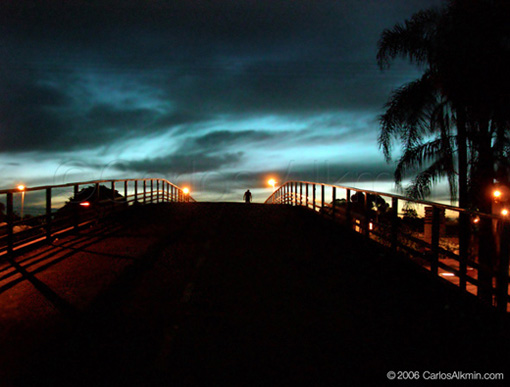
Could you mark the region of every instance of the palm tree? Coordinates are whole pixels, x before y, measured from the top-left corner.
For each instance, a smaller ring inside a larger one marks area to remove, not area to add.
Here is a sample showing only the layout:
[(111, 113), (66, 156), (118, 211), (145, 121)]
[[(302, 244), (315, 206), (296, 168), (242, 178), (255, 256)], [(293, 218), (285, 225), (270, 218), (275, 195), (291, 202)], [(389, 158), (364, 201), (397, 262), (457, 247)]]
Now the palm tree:
[(490, 212), (491, 208), (489, 190), (496, 176), (495, 164), (506, 164), (507, 152), (501, 152), (509, 142), (504, 133), (509, 127), (507, 114), (510, 103), (508, 88), (510, 87), (508, 69), (510, 65), (510, 30), (507, 19), (510, 14), (510, 7), (507, 0), (452, 0), (438, 27), (438, 35), (440, 39), (434, 60), (437, 70), (441, 75), (441, 85), (443, 92), (453, 104), (460, 119), (457, 128), (459, 135), (465, 135), (469, 147), (471, 164), (469, 191), (471, 204), (479, 210)]
[[(426, 68), (425, 72), (421, 78), (394, 91), (386, 105), (386, 113), (380, 117), (381, 128), (379, 142), (387, 160), (391, 161), (391, 141), (393, 137), (399, 138), (403, 145), (404, 151), (395, 170), (395, 180), (399, 187), (405, 173), (422, 169), (407, 190), (407, 194), (412, 197), (422, 199), (427, 196), (433, 183), (444, 177), (448, 178), (452, 202), (458, 197), (460, 207), (467, 207), (467, 148), (465, 136), (452, 134), (459, 115), (454, 116), (454, 108), (440, 86), (442, 78), (436, 63), (437, 49), (441, 22), (444, 17), (445, 9), (429, 9), (415, 14), (403, 24), (398, 24), (384, 31), (380, 40), (377, 58), (381, 70), (388, 67), (390, 62), (399, 56), (407, 58), (413, 63)], [(457, 147), (457, 155), (458, 180), (454, 157), (455, 146)]]
[[(406, 58), (424, 68), (423, 76), (393, 92), (380, 119), (381, 125), (379, 143), (387, 159), (391, 159), (391, 139), (396, 138), (403, 144), (403, 152), (395, 172), (395, 179), (398, 185), (407, 172), (418, 172), (408, 191), (409, 195), (422, 198), (428, 194), (433, 183), (443, 177), (448, 177), (452, 199), (458, 191), (459, 207), (472, 208), (491, 213), (491, 200), (489, 192), (496, 178), (501, 182), (508, 183), (510, 144), (509, 138), (510, 118), (510, 29), (508, 19), (510, 4), (507, 0), (451, 0), (446, 7), (418, 12), (405, 22), (384, 31), (379, 42), (377, 60), (382, 70), (398, 57)], [(481, 225), (484, 234), (480, 241), (479, 262), (493, 268), (491, 225), (488, 220)], [(460, 257), (465, 256), (470, 228), (463, 214), (460, 218)], [(493, 278), (480, 274), (480, 283), (485, 283), (480, 292), (481, 297), (490, 299), (491, 295), (488, 289)]]
[(450, 106), (435, 89), (435, 82), (433, 74), (428, 70), (420, 79), (409, 83), (394, 91), (386, 106), (386, 113), (380, 117), (381, 131), (379, 138), (379, 142), (387, 160), (391, 160), (391, 141), (394, 136), (399, 138), (403, 146), (403, 153), (397, 165), (395, 172), (395, 181), (399, 187), (406, 173), (421, 170), (406, 191), (408, 196), (421, 199), (425, 198), (430, 193), (430, 186), (439, 178), (446, 177), (450, 184), (450, 192), (453, 200), (457, 195), (457, 177), (455, 171), (454, 148), (452, 130), (452, 116)]
[(386, 105), (386, 112), (381, 117), (380, 145), (387, 159), (391, 159), (391, 139), (396, 138), (402, 142), (404, 152), (397, 166), (395, 178), (399, 185), (405, 173), (420, 171), (408, 190), (409, 194), (421, 198), (427, 195), (432, 184), (440, 178), (445, 177), (449, 180), (452, 199), (458, 194), (460, 207), (470, 207), (490, 212), (490, 198), (483, 190), (491, 186), (496, 176), (507, 181), (509, 141), (507, 133), (509, 128), (510, 86), (508, 70), (510, 63), (510, 32), (506, 18), (510, 13), (508, 2), (501, 0), (451, 0), (447, 7), (418, 12), (405, 22), (384, 31), (379, 42), (377, 60), (382, 69), (388, 67), (390, 62), (398, 57), (404, 57), (425, 69), (421, 78), (394, 91)]

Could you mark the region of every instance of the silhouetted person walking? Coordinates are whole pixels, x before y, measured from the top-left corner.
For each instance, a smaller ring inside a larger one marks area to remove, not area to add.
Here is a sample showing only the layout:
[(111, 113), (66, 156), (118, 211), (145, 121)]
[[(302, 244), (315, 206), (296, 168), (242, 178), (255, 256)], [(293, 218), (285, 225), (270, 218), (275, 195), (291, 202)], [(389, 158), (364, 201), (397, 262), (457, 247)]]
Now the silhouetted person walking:
[(252, 198), (252, 195), (249, 189), (244, 193), (244, 195), (243, 199), (245, 200), (245, 203), (250, 203)]

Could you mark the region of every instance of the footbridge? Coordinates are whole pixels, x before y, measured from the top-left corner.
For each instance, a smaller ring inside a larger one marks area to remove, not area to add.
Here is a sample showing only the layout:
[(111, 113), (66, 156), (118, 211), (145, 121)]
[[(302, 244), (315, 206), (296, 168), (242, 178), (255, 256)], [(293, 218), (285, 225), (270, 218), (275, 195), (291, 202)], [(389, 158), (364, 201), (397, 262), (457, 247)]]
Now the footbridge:
[(244, 385), (353, 384), (365, 382), (389, 383), (392, 376), (435, 379), (441, 373), (464, 372), (498, 380), (507, 376), (510, 336), (508, 317), (508, 232), (507, 219), (383, 193), (311, 182), (292, 181), (282, 185), (262, 204), (196, 202), (186, 190), (160, 178), (98, 181), (0, 191), (5, 214), (1, 228), (0, 289), (1, 358), (0, 375), (1, 385), (138, 385), (143, 386), (240, 384)]

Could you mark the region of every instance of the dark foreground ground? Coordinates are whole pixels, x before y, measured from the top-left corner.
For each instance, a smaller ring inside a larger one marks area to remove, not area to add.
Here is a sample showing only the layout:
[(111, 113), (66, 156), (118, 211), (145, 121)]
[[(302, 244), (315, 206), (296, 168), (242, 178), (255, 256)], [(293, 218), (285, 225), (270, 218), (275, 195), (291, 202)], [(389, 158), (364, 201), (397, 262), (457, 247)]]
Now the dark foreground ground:
[[(510, 380), (508, 320), (497, 317), (470, 296), (463, 296), (454, 288), (411, 264), (389, 256), (359, 236), (346, 231), (302, 208), (258, 205), (190, 203), (151, 206), (131, 212), (17, 259), (15, 267), (6, 262), (0, 263), (0, 385), (39, 386), (149, 386), (308, 385), (312, 386), (361, 385), (422, 385), (416, 381), (387, 380), (388, 371), (501, 372)], [(475, 385), (501, 385), (505, 382), (475, 381)]]

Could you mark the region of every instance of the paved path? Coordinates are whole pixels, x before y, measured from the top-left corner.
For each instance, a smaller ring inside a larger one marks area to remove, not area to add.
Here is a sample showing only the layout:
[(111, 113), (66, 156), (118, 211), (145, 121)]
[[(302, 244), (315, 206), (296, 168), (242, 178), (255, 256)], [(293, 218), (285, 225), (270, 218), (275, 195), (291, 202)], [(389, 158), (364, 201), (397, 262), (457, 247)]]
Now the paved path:
[(0, 263), (0, 318), (1, 330), (0, 385), (104, 386), (231, 385), (357, 385), (368, 381), (375, 385), (402, 384), (385, 378), (388, 371), (503, 372), (509, 379), (508, 362), (510, 351), (507, 319), (500, 319), (466, 295), (409, 263), (389, 256), (359, 235), (347, 232), (303, 208), (225, 203), (191, 203), (149, 206), (121, 216), (18, 258), (15, 264)]

